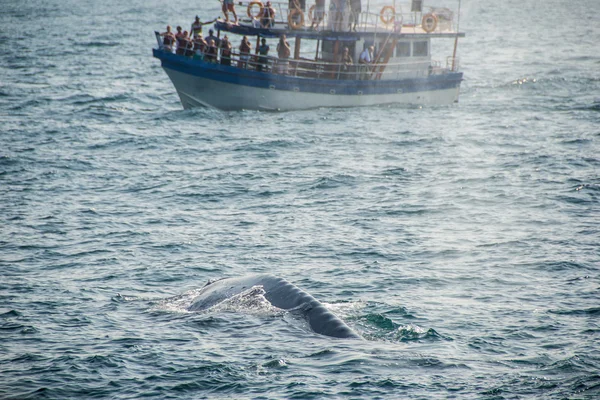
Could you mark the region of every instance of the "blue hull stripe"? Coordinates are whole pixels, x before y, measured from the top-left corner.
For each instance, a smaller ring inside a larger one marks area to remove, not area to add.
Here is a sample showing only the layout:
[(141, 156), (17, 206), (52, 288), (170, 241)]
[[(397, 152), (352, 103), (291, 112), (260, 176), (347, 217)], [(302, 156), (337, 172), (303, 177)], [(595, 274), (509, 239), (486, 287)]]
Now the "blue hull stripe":
[(153, 49), (154, 56), (161, 60), (163, 68), (198, 77), (234, 84), (259, 88), (339, 95), (357, 95), (359, 91), (364, 95), (370, 95), (434, 91), (459, 87), (463, 73), (449, 73), (441, 75), (432, 75), (427, 77), (396, 80), (341, 80), (294, 77), (241, 69), (234, 66), (227, 66), (205, 62)]

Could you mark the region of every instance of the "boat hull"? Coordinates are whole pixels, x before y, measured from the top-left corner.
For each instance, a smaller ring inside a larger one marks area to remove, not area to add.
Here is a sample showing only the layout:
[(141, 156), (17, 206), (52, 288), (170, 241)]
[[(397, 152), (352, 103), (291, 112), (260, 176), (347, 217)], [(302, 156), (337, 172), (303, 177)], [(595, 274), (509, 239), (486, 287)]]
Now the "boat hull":
[(225, 110), (298, 110), (322, 107), (345, 107), (368, 106), (399, 103), (403, 104), (444, 105), (457, 102), (462, 73), (450, 73), (419, 78), (392, 80), (357, 80), (311, 79), (246, 70), (230, 66), (212, 64), (155, 50), (155, 56), (161, 60), (162, 66), (174, 85), (184, 108), (210, 107)]

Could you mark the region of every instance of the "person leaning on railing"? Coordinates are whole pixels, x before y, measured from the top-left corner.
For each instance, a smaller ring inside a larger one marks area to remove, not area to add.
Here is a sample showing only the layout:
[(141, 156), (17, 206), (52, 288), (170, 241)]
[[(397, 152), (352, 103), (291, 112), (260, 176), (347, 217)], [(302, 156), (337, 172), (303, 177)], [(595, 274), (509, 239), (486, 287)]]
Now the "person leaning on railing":
[(250, 54), (252, 47), (251, 43), (247, 37), (248, 36), (243, 36), (242, 41), (239, 47), (240, 53), (240, 60), (238, 63), (238, 68), (247, 68), (249, 59), (250, 58)]
[(211, 63), (217, 63), (218, 48), (214, 40), (210, 39), (208, 43), (207, 49), (204, 58), (204, 60)]
[(182, 35), (178, 37), (177, 42), (177, 49), (176, 54), (181, 55), (189, 56), (193, 55), (191, 53), (192, 45), (187, 31), (184, 31)]
[(342, 73), (341, 78), (344, 79), (351, 79), (351, 76), (354, 63), (352, 58), (347, 47), (345, 47), (343, 51), (341, 62), (341, 71)]
[(220, 45), (221, 51), (221, 65), (225, 65), (230, 66), (231, 64), (231, 60), (232, 46), (228, 39), (228, 35), (225, 35), (221, 41)]
[(181, 26), (177, 26), (176, 28), (177, 32), (175, 35), (176, 43), (177, 45), (176, 54), (183, 54), (183, 48), (182, 41), (184, 37), (184, 34)]
[(200, 36), (196, 36), (195, 38), (194, 36), (193, 42), (194, 48), (193, 46), (194, 54), (194, 59), (198, 59), (202, 60), (204, 58), (204, 54), (208, 46), (207, 42)]
[(172, 33), (172, 29), (170, 25), (169, 24), (166, 28), (166, 32), (164, 32), (159, 35), (163, 37), (163, 49), (167, 51), (172, 52), (176, 39), (174, 34)]
[(185, 56), (189, 57), (193, 57), (194, 55), (194, 46), (193, 39), (188, 35), (185, 39)]
[(369, 46), (364, 49), (361, 53), (359, 57), (359, 63), (361, 75), (361, 79), (364, 80), (368, 79), (369, 75), (371, 71), (371, 65), (374, 61), (374, 46)]

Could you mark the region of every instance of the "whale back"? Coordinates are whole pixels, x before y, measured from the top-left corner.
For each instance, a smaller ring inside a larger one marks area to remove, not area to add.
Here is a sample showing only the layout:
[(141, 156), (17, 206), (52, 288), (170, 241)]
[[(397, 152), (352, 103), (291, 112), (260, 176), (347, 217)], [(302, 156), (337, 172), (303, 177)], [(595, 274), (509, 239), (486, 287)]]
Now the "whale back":
[(272, 305), (281, 309), (301, 312), (306, 318), (311, 328), (314, 332), (328, 336), (340, 338), (360, 338), (360, 336), (351, 329), (345, 323), (313, 297), (284, 279), (270, 275), (254, 275), (245, 277), (227, 278), (210, 283), (205, 286), (188, 310), (193, 311), (199, 311), (207, 309), (254, 286), (262, 286), (265, 292), (265, 297)]

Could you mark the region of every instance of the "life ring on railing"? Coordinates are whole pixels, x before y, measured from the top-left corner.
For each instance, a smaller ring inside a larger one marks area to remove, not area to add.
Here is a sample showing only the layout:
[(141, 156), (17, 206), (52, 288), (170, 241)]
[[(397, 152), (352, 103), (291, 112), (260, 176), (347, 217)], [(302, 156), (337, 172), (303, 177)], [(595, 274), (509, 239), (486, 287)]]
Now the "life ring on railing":
[(392, 6), (385, 6), (381, 9), (380, 14), (380, 20), (386, 25), (390, 24), (390, 23), (394, 22), (396, 13), (395, 8)]
[[(295, 8), (291, 10), (290, 11), (288, 15), (288, 23), (290, 28), (295, 30), (300, 28), (304, 26), (304, 13), (299, 9)], [(296, 15), (299, 15), (300, 21), (296, 20)]]
[[(253, 19), (257, 18), (262, 15), (264, 7), (263, 3), (260, 1), (253, 1), (248, 4), (247, 11), (247, 16)], [(257, 5), (259, 6), (259, 11), (257, 14), (253, 14), (252, 10), (256, 4)]]
[(438, 17), (431, 13), (427, 13), (429, 14), (424, 15), (422, 19), (422, 25), (421, 23), (422, 28), (425, 32), (430, 33), (434, 31), (437, 27), (438, 21)]

